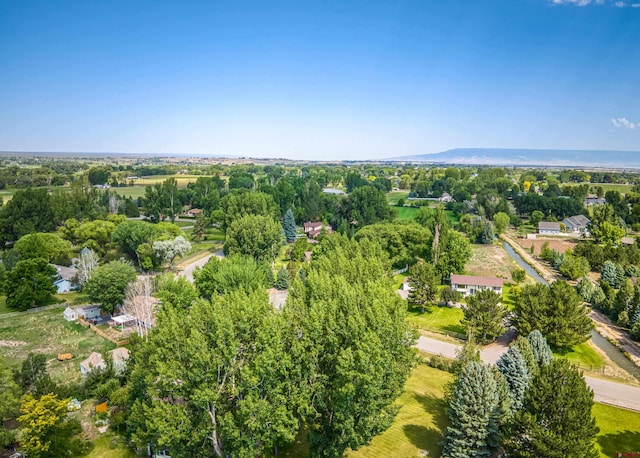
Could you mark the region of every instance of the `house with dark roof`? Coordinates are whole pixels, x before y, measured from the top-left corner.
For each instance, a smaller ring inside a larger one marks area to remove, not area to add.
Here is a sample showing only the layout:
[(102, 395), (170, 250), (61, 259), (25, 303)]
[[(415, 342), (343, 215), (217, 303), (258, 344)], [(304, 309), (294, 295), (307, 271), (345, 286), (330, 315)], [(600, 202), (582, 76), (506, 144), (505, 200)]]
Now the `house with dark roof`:
[(565, 226), (567, 232), (570, 232), (582, 234), (587, 232), (587, 228), (590, 221), (586, 216), (582, 215), (576, 215), (564, 219), (562, 222)]
[(502, 289), (504, 284), (504, 280), (496, 277), (474, 276), (451, 274), (450, 279), (451, 287), (452, 289), (461, 293), (465, 296), (473, 295), (477, 292), (488, 289), (499, 295), (502, 295)]

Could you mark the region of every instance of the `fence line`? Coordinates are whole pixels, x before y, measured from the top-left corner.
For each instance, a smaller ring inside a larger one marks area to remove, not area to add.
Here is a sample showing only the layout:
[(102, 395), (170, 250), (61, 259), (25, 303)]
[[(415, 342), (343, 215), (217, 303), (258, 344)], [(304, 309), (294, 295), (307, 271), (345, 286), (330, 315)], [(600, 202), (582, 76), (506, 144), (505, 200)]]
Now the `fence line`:
[(0, 318), (18, 316), (26, 314), (36, 313), (42, 311), (50, 310), (65, 307), (69, 304), (65, 303), (60, 303), (58, 304), (54, 304), (46, 306), (31, 308), (24, 311), (19, 311), (0, 314)]
[(95, 332), (100, 336), (113, 343), (118, 347), (123, 346), (128, 344), (128, 339), (122, 340), (118, 340), (110, 336), (106, 333), (93, 324), (88, 322), (82, 317), (78, 317), (78, 322), (83, 326), (87, 327), (87, 326)]

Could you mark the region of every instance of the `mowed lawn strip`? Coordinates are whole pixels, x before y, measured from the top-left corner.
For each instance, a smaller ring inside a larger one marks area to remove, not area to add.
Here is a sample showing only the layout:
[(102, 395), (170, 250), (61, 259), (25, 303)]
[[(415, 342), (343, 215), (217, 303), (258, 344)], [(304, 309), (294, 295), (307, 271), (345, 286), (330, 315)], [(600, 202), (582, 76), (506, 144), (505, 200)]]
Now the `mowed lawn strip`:
[(600, 429), (596, 442), (601, 457), (615, 457), (619, 453), (640, 453), (640, 413), (631, 411), (602, 404), (596, 403), (592, 410), (597, 425)]
[(433, 306), (426, 309), (424, 313), (417, 310), (409, 310), (406, 319), (420, 329), (435, 332), (449, 334), (447, 333), (465, 334), (465, 330), (461, 322), (463, 315), (462, 309), (458, 308), (443, 306)]
[(452, 378), (451, 374), (420, 364), (413, 371), (406, 383), (404, 392), (396, 402), (399, 410), (392, 425), (383, 433), (373, 439), (370, 445), (362, 447), (355, 451), (348, 451), (346, 457), (384, 457), (405, 458), (423, 456), (438, 457), (441, 453), (440, 443), (443, 437), (443, 433), (448, 423), (446, 412), (446, 405), (443, 399), (445, 386)]

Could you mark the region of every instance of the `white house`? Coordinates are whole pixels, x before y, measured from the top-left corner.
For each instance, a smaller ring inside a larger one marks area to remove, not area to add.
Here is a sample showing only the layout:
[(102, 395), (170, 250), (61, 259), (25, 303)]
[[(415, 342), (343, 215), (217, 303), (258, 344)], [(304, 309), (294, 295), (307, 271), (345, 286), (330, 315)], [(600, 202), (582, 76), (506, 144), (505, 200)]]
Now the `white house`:
[(474, 294), (479, 291), (489, 289), (497, 294), (501, 295), (504, 282), (504, 280), (495, 277), (472, 276), (453, 274), (451, 274), (450, 280), (452, 289), (461, 293), (465, 296), (468, 296)]
[(70, 307), (68, 306), (64, 309), (63, 315), (66, 321), (74, 321), (78, 319), (78, 315), (76, 311)]
[(76, 310), (78, 315), (79, 316), (86, 320), (91, 320), (100, 317), (100, 305), (96, 304), (92, 305), (87, 305), (79, 307), (78, 306)]
[(560, 222), (538, 222), (538, 233), (541, 235), (560, 235)]

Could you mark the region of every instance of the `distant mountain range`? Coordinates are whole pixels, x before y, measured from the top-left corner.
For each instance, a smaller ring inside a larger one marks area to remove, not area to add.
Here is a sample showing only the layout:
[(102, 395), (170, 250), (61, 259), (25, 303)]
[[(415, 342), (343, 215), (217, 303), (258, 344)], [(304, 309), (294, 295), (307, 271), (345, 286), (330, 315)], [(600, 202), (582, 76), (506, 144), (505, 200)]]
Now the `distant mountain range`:
[(407, 156), (392, 158), (391, 161), (410, 162), (422, 162), (467, 165), (557, 166), (570, 167), (638, 168), (640, 168), (640, 151), (581, 150), (514, 149), (460, 148), (437, 153)]

